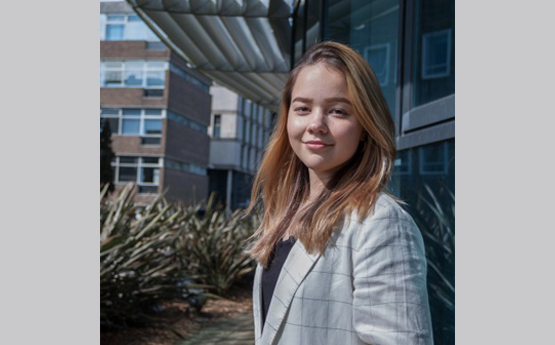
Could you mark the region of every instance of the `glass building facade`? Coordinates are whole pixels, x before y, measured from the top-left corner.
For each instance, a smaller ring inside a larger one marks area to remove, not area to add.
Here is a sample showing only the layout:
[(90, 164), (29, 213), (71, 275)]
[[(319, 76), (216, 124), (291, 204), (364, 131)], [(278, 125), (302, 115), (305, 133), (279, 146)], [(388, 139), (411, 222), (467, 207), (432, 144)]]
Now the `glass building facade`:
[(396, 137), (398, 153), (389, 190), (408, 204), (407, 208), (421, 228), (432, 227), (443, 235), (442, 241), (452, 241), (452, 250), (440, 249), (441, 258), (431, 257), (435, 254), (431, 238), (424, 235), (429, 263), (436, 259), (429, 267), (428, 278), (435, 344), (454, 344), (454, 205), (455, 181), (455, 0), (307, 0), (294, 2), (293, 21), (292, 67), (298, 62), (303, 53), (313, 44), (325, 40), (331, 40), (345, 43), (363, 55), (375, 72), (391, 111), (396, 127)]

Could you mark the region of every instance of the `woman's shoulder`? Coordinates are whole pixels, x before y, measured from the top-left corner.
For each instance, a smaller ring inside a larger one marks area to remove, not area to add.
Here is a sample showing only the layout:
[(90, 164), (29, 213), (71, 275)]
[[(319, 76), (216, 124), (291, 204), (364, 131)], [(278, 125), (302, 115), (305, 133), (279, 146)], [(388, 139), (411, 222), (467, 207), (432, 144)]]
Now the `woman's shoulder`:
[(390, 222), (405, 222), (414, 223), (413, 219), (407, 211), (403, 208), (398, 200), (386, 193), (381, 192), (379, 195), (373, 208), (368, 215), (364, 216), (359, 215), (355, 210), (347, 217), (347, 221), (354, 222), (365, 225), (371, 223), (383, 221)]
[(355, 211), (345, 218), (342, 230), (342, 234), (343, 240), (349, 242), (356, 247), (368, 245), (376, 245), (379, 243), (405, 241), (409, 240), (415, 236), (420, 238), (420, 233), (413, 219), (407, 211), (401, 206), (397, 200), (385, 193), (380, 193), (373, 210), (367, 215), (362, 217)]

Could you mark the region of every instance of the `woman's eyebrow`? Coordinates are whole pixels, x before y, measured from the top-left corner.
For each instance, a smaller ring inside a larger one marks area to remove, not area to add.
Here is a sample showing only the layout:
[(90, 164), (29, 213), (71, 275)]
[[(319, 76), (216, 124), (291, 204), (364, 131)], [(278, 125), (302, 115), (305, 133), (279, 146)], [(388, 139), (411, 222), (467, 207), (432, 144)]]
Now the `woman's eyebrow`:
[(325, 102), (328, 103), (336, 103), (340, 102), (345, 103), (349, 105), (351, 105), (351, 103), (348, 99), (341, 97), (335, 97), (333, 98), (329, 98), (325, 99)]
[[(347, 98), (341, 97), (331, 97), (333, 98), (328, 98), (324, 100), (324, 102), (329, 103), (337, 103), (341, 102), (346, 104), (351, 105), (351, 103)], [(303, 97), (295, 97), (292, 101), (291, 103), (298, 102), (308, 103), (312, 103), (313, 101), (312, 99)]]
[(292, 101), (292, 103), (295, 102), (312, 103), (312, 99), (301, 97), (295, 97)]

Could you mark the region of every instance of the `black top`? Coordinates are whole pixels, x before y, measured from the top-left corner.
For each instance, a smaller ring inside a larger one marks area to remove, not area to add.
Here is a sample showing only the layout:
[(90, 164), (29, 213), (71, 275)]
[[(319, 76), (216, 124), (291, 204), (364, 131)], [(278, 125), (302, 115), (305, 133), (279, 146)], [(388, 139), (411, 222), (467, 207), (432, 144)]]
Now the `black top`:
[(262, 324), (261, 329), (263, 329), (264, 324), (276, 283), (283, 265), (289, 253), (295, 242), (294, 237), (290, 237), (284, 241), (282, 240), (278, 241), (271, 255), (268, 268), (263, 269), (261, 280), (262, 304)]

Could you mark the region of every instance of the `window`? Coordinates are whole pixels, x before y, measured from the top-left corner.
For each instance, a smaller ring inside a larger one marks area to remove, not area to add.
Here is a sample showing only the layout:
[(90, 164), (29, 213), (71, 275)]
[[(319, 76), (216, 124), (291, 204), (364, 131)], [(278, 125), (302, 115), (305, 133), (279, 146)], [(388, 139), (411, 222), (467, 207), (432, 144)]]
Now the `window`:
[(174, 73), (188, 81), (202, 90), (209, 93), (210, 85), (202, 81), (184, 70), (176, 65), (172, 63), (170, 63), (169, 68), (170, 72)]
[(439, 145), (435, 145), (428, 147), (419, 147), (418, 154), (419, 152), (419, 173), (422, 175), (443, 175), (447, 174), (448, 162), (448, 150), (447, 143), (445, 142)]
[(163, 158), (149, 156), (145, 157), (131, 156), (117, 156), (112, 165), (115, 169), (115, 182), (119, 183), (136, 182), (139, 188), (139, 193), (157, 193), (160, 177), (160, 170), (163, 165)]
[(412, 155), (406, 150), (404, 151), (398, 152), (397, 157), (394, 162), (394, 166), (393, 175), (396, 176), (404, 175), (408, 175), (412, 174)]
[(379, 81), (381, 86), (387, 86), (389, 79), (389, 72), (390, 50), (390, 46), (389, 42), (384, 44), (378, 44), (372, 45), (366, 48), (364, 54), (366, 60), (367, 60), (374, 71)]
[(451, 29), (446, 29), (428, 33), (422, 35), (422, 42), (422, 65), (421, 69), (422, 73), (422, 79), (444, 78), (450, 75), (451, 47)]
[(143, 96), (144, 97), (146, 98), (151, 97), (156, 97), (158, 98), (163, 97), (163, 90), (161, 89), (144, 89)]
[(143, 83), (143, 67), (144, 63), (141, 61), (130, 61), (126, 63), (125, 78), (124, 82), (126, 86), (135, 87), (142, 87)]
[(208, 134), (206, 126), (202, 124), (188, 118), (182, 115), (177, 114), (170, 111), (168, 111), (167, 114), (168, 119), (184, 125), (194, 130), (204, 134)]
[(204, 167), (191, 163), (187, 163), (179, 161), (172, 159), (165, 159), (165, 166), (166, 168), (198, 175), (205, 176), (207, 175), (207, 169)]
[(109, 122), (112, 134), (119, 135), (134, 135), (142, 137), (141, 143), (145, 145), (159, 145), (161, 141), (163, 121), (165, 113), (162, 109), (150, 109), (128, 108), (119, 109), (115, 108), (102, 108), (100, 113), (101, 129), (105, 122)]
[(415, 5), (413, 33), (412, 71), (411, 80), (412, 89), (411, 108), (426, 104), (445, 97), (455, 93), (455, 0), (426, 1), (422, 0), (416, 0)]
[(165, 67), (166, 63), (157, 61), (147, 61), (145, 66), (146, 70), (146, 87), (155, 88), (159, 87), (163, 87), (164, 83), (165, 75)]
[(214, 115), (213, 132), (213, 137), (216, 138), (220, 138), (221, 134), (220, 132), (221, 126), (221, 116), (220, 114), (216, 114)]
[(106, 35), (105, 40), (124, 40), (125, 20), (125, 15), (108, 15), (107, 17), (105, 35)]
[(246, 143), (248, 139), (247, 138), (247, 119), (244, 117), (242, 117), (242, 138), (244, 143)]
[(104, 86), (109, 87), (122, 84), (123, 80), (123, 63), (119, 62), (105, 62), (101, 67), (101, 79), (101, 87), (104, 83)]
[(151, 41), (155, 42), (160, 40), (148, 26), (142, 21), (138, 15), (134, 14), (123, 14), (111, 15), (101, 14), (100, 25), (101, 23), (101, 40), (111, 41), (128, 40), (136, 40)]
[(119, 132), (119, 109), (118, 109), (104, 108), (106, 109), (101, 109), (100, 130), (101, 131), (102, 131), (104, 124), (107, 122), (110, 128), (111, 133), (114, 134), (118, 134)]
[(249, 99), (245, 100), (243, 111), (245, 116), (250, 119), (251, 118), (252, 104), (252, 103)]
[[(355, 50), (365, 57), (374, 71), (380, 83), (384, 95), (392, 114), (396, 113), (397, 104), (400, 96), (397, 92), (396, 72), (398, 59), (400, 58), (397, 46), (403, 32), (399, 30), (400, 26), (399, 20), (406, 15), (399, 12), (400, 8), (406, 7), (406, 2), (395, 0), (365, 1), (356, 0), (343, 0), (339, 1), (330, 1), (326, 3), (327, 20), (324, 24), (325, 28), (325, 38), (349, 44)], [(311, 43), (307, 37), (307, 49)], [(308, 13), (312, 12), (310, 5)]]
[(243, 108), (243, 104), (244, 100), (243, 97), (239, 96), (238, 97), (238, 113), (241, 114), (242, 114)]
[(163, 94), (163, 90), (165, 82), (165, 74), (169, 64), (165, 61), (126, 60), (128, 61), (101, 61), (100, 70), (101, 87), (130, 87), (145, 88), (145, 90), (151, 90), (150, 94), (144, 96), (152, 96), (161, 97)]

